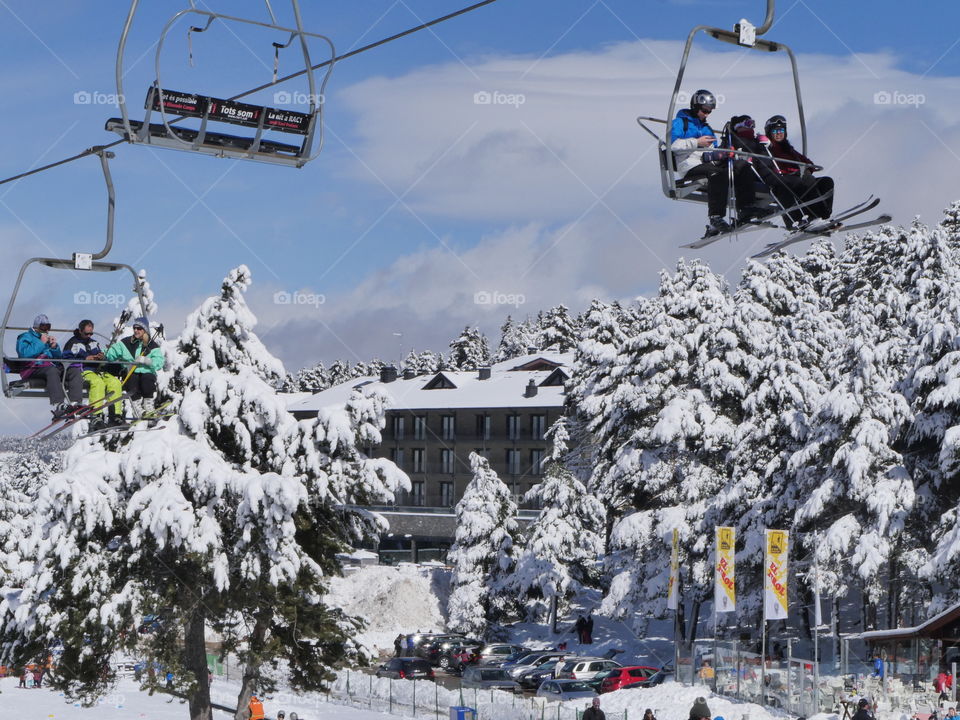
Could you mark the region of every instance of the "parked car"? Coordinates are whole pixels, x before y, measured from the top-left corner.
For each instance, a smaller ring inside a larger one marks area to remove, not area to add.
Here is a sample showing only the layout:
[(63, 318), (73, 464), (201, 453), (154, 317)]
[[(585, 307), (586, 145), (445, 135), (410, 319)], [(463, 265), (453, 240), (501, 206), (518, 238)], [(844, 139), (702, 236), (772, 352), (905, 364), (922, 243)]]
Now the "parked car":
[(616, 668), (598, 673), (594, 678), (585, 681), (589, 687), (600, 695), (602, 682), (608, 677), (619, 675), (621, 668)]
[(492, 665), (499, 666), (512, 654), (522, 650), (527, 650), (523, 646), (499, 643), (494, 643), (483, 646), (480, 651), (480, 665)]
[(626, 686), (626, 688), (633, 688), (652, 687), (660, 684), (673, 675), (673, 668), (661, 668), (644, 682), (633, 683)]
[(529, 655), (538, 653), (543, 651), (523, 649), (508, 656), (501, 665), (501, 667), (506, 667), (510, 665), (516, 664), (523, 658)]
[(455, 646), (460, 646), (474, 644), (478, 647), (483, 643), (479, 641), (473, 641), (460, 635), (452, 634), (438, 634), (425, 637), (420, 641), (415, 650), (417, 656), (422, 657), (435, 665), (439, 664), (439, 659), (444, 650), (448, 649)]
[(434, 672), (432, 667), (425, 659), (416, 657), (398, 657), (390, 660), (384, 664), (379, 666), (376, 672), (377, 677), (414, 680), (421, 679), (434, 679)]
[(464, 670), (462, 681), (462, 688), (499, 689), (516, 692), (522, 692), (519, 684), (511, 679), (501, 668), (477, 666), (470, 666)]
[(594, 657), (568, 658), (556, 675), (557, 679), (564, 679), (591, 680), (599, 673), (622, 667), (622, 665), (614, 660)]
[(622, 667), (618, 673), (614, 673), (603, 679), (600, 689), (600, 693), (607, 693), (633, 685), (640, 685), (649, 686), (650, 679), (659, 672), (657, 668), (646, 666), (629, 666)]
[(543, 698), (550, 702), (571, 700), (596, 697), (597, 693), (592, 690), (584, 681), (566, 679), (564, 680), (548, 680), (542, 683), (536, 694), (537, 697)]
[(438, 657), (437, 664), (441, 669), (451, 672), (461, 672), (468, 666), (475, 664), (479, 661), (480, 657), (477, 647), (471, 647), (455, 646), (441, 652)]
[(562, 659), (568, 655), (568, 653), (558, 652), (543, 652), (531, 654), (527, 656), (516, 663), (505, 668), (510, 675), (515, 679), (522, 673), (527, 670), (536, 668), (548, 662)]
[(551, 679), (556, 679), (555, 674), (558, 665), (564, 662), (563, 660), (552, 660), (534, 668), (530, 668), (525, 670), (514, 678), (523, 688), (527, 689), (536, 690), (543, 681)]

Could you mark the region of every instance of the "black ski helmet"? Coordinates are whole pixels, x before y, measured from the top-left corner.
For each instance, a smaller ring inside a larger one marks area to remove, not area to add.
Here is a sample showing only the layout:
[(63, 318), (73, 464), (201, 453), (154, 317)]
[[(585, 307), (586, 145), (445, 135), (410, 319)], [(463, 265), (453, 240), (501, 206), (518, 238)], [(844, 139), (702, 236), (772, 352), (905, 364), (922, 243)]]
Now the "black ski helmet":
[(787, 122), (785, 117), (781, 115), (774, 115), (767, 120), (764, 127), (765, 134), (769, 136), (774, 129), (783, 129), (786, 133), (787, 127)]
[(691, 96), (690, 105), (690, 109), (696, 111), (702, 109), (707, 110), (711, 110), (715, 109), (717, 104), (715, 95), (710, 91), (705, 89), (699, 89)]

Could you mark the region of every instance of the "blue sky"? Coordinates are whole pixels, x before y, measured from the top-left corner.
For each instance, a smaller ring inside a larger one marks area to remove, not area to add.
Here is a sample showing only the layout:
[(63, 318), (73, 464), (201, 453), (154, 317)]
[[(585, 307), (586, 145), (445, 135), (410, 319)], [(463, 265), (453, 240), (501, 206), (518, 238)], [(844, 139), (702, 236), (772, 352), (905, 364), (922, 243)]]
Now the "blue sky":
[[(651, 140), (633, 123), (636, 114), (664, 115), (683, 42), (694, 23), (730, 27), (743, 16), (760, 23), (764, 2), (657, 0), (500, 0), (489, 7), (336, 65), (327, 91), (325, 151), (300, 171), (137, 146), (119, 145), (112, 165), (118, 198), (114, 258), (147, 270), (171, 336), (232, 267), (245, 262), (255, 276), (248, 300), (261, 321), (260, 334), (291, 371), (318, 360), (390, 358), (410, 349), (441, 349), (466, 324), (478, 324), (495, 340), (505, 314), (522, 316), (561, 302), (580, 311), (592, 297), (629, 298), (655, 289), (658, 272), (687, 254), (676, 246), (702, 233), (703, 208), (662, 198)], [(937, 222), (940, 210), (957, 197), (956, 102), (960, 94), (960, 3), (935, 2), (912, 14), (890, 0), (860, 3), (779, 0), (776, 25), (766, 37), (789, 44), (799, 56), (813, 158), (829, 167), (838, 181), (838, 203), (852, 204), (874, 191), (898, 222)], [(126, 12), (125, 3), (0, 1), (4, 151), (0, 172), (4, 177), (115, 139), (102, 126), (113, 115), (115, 47)], [(98, 164), (92, 157), (0, 188), (0, 283), (7, 293), (19, 264), (28, 257), (99, 249), (104, 231), (104, 192)], [(216, 26), (193, 40), (195, 67), (188, 66), (184, 28), (171, 32), (162, 60), (164, 86), (224, 96), (270, 81), (273, 59), (272, 34)], [(753, 56), (700, 38), (688, 74), (690, 89), (704, 85), (725, 96), (732, 112), (791, 113), (784, 58)], [(348, 3), (303, 2), (307, 28), (330, 36), (342, 52), (469, 4), (448, 1), (365, 0)], [(115, 313), (110, 304), (86, 306), (73, 303), (74, 293), (130, 294), (128, 281), (40, 271), (29, 278), (13, 319), (28, 320), (41, 308), (66, 327), (86, 314), (106, 326)], [(170, 3), (142, 0), (126, 56), (125, 81), (134, 118), (153, 74), (153, 46), (173, 8)], [(734, 282), (752, 246), (720, 243), (699, 254)], [(40, 417), (40, 411), (7, 401), (0, 416), (0, 430), (23, 432), (19, 417)], [(262, 19), (266, 14), (262, 1), (198, 4)], [(477, 92), (524, 98), (522, 104), (476, 105)], [(296, 68), (297, 58), (289, 49), (281, 58), (281, 73)], [(281, 21), (289, 21), (289, 6), (272, 0)], [(882, 91), (902, 100), (885, 106), (874, 101)], [(300, 293), (301, 304), (283, 304), (283, 293)], [(272, 105), (272, 89), (257, 98)]]

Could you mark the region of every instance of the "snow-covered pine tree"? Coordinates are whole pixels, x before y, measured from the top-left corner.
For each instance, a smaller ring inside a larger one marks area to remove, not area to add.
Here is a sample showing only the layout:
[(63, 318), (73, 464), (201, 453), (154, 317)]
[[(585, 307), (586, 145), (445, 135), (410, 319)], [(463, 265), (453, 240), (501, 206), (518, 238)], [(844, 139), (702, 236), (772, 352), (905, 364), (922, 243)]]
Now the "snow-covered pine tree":
[(516, 520), (517, 508), (509, 489), (491, 468), (488, 461), (477, 453), (470, 453), (470, 459), (473, 476), (455, 510), (456, 520), (455, 540), (449, 551), (448, 561), (453, 567), (448, 605), (448, 625), (454, 630), (478, 637), (483, 635), (490, 625), (503, 622), (515, 611), (516, 597), (507, 581), (514, 569), (516, 555), (519, 550), (520, 531)]
[(296, 376), (296, 383), (297, 389), (301, 392), (318, 392), (323, 390), (330, 386), (330, 382), (324, 364), (321, 362), (311, 367), (301, 369)]
[(578, 338), (578, 328), (574, 320), (570, 317), (568, 308), (561, 303), (547, 312), (542, 319), (536, 341), (537, 347), (544, 350), (548, 349), (563, 353), (573, 350), (576, 346)]
[[(960, 568), (957, 522), (960, 494), (956, 479), (960, 461), (960, 308), (960, 201), (945, 210), (945, 217), (938, 227), (928, 230), (915, 225), (907, 239), (907, 257), (911, 260), (907, 274), (909, 278), (912, 337), (916, 337), (913, 365), (903, 384), (903, 391), (911, 405), (913, 416), (904, 437), (905, 459), (916, 486), (919, 502), (910, 529), (915, 550), (899, 564), (910, 576), (898, 583), (906, 593), (918, 594), (917, 585), (921, 582), (930, 592), (930, 613), (941, 611), (960, 600), (956, 584), (951, 582)], [(921, 566), (920, 577), (913, 576), (912, 571)], [(901, 602), (908, 607), (909, 597), (902, 597)]]
[[(191, 720), (208, 720), (211, 714), (204, 641), (205, 627), (214, 627), (223, 635), (226, 647), (240, 654), (246, 666), (238, 706), (242, 715), (254, 680), (269, 689), (277, 678), (268, 670), (284, 659), (295, 672), (286, 676), (295, 687), (316, 688), (329, 679), (329, 665), (362, 653), (352, 641), (357, 624), (322, 604), (326, 576), (337, 571), (333, 555), (359, 524), (340, 510), (345, 475), (359, 472), (358, 484), (405, 482), (405, 476), (381, 461), (364, 462), (354, 446), (358, 434), (372, 440), (369, 419), (383, 409), (377, 399), (353, 415), (349, 410), (298, 423), (289, 415), (271, 385), (284, 375), (282, 365), (268, 353), (252, 330), (255, 322), (243, 299), (250, 272), (243, 266), (229, 273), (218, 296), (209, 299), (191, 315), (177, 344), (168, 346), (169, 389), (178, 418), (154, 432), (78, 444), (69, 452), (64, 472), (53, 477), (40, 496), (37, 510), (42, 519), (26, 546), (33, 564), (8, 582), (0, 599), (4, 658), (38, 657), (52, 637), (62, 638), (65, 650), (60, 664), (73, 670), (53, 680), (67, 694), (92, 700), (114, 680), (104, 669), (115, 651), (130, 650), (173, 671), (178, 685), (189, 696)], [(165, 619), (157, 633), (137, 638), (133, 631), (146, 614), (162, 614)]]
[(604, 423), (616, 422), (609, 411), (615, 385), (611, 380), (611, 371), (622, 347), (635, 329), (629, 322), (624, 326), (626, 314), (616, 302), (609, 305), (595, 298), (584, 316), (581, 339), (576, 348), (570, 380), (566, 384), (566, 404), (576, 448), (571, 461), (576, 468), (584, 468), (586, 477), (599, 464), (597, 438), (604, 434)]
[(606, 558), (614, 579), (601, 608), (607, 614), (624, 617), (641, 608), (656, 613), (664, 612), (669, 549), (666, 540), (675, 528), (680, 531), (681, 554), (695, 629), (701, 603), (712, 593), (712, 557), (709, 540), (713, 527), (705, 521), (717, 492), (725, 485), (730, 470), (726, 458), (733, 441), (739, 404), (731, 400), (743, 391), (741, 380), (724, 369), (723, 356), (736, 341), (729, 329), (733, 313), (732, 302), (724, 280), (699, 262), (680, 262), (675, 276), (662, 274), (659, 298), (639, 316), (643, 329), (625, 344), (612, 375), (617, 386), (609, 413), (611, 417), (600, 443), (601, 457), (594, 487), (607, 508), (620, 516), (610, 536), (615, 552)]
[(759, 362), (749, 370), (749, 391), (743, 403), (744, 416), (737, 429), (734, 447), (730, 457), (734, 471), (716, 503), (716, 524), (736, 526), (739, 547), (736, 557), (738, 581), (737, 613), (739, 618), (760, 618), (762, 606), (762, 585), (763, 531), (767, 528), (790, 527), (798, 500), (787, 469), (789, 458), (808, 440), (813, 410), (826, 388), (826, 368), (832, 349), (844, 343), (843, 327), (815, 286), (816, 280), (794, 256), (778, 252), (766, 264), (750, 263), (745, 271), (735, 297), (736, 305), (735, 324), (747, 330), (749, 354)]
[(450, 343), (450, 350), (449, 362), (454, 369), (464, 371), (475, 370), (490, 363), (490, 353), (487, 338), (478, 329), (467, 326), (456, 340)]
[(550, 454), (545, 464), (544, 479), (525, 494), (525, 501), (537, 504), (541, 508), (537, 518), (529, 529), (527, 543), (519, 555), (511, 583), (525, 602), (528, 620), (538, 621), (549, 611), (554, 597), (558, 604), (558, 614), (562, 614), (571, 599), (585, 587), (594, 584), (597, 579), (595, 564), (603, 549), (602, 535), (604, 520), (603, 506), (565, 466), (569, 438), (565, 420), (561, 417), (548, 431), (547, 437), (552, 443)]
[(330, 387), (334, 387), (350, 380), (354, 377), (351, 368), (349, 361), (344, 361), (338, 359), (328, 368), (327, 375)]
[(526, 355), (529, 347), (536, 345), (536, 340), (530, 334), (529, 329), (526, 323), (514, 321), (509, 314), (500, 329), (501, 335), (494, 362), (501, 362)]
[[(155, 299), (154, 293), (147, 278), (147, 273), (144, 268), (137, 273), (137, 283), (143, 296), (148, 318), (153, 322), (158, 310), (158, 306)], [(143, 312), (135, 286), (134, 294), (128, 302), (127, 307), (131, 314), (132, 319), (141, 316)]]
[(52, 451), (40, 442), (27, 440), (15, 444), (16, 450), (0, 460), (0, 576), (11, 573), (19, 562), (21, 542), (33, 532), (36, 501), (41, 489), (46, 485), (48, 478), (61, 470), (62, 462), (61, 452)]
[(796, 496), (801, 499), (795, 514), (795, 529), (800, 532), (800, 547), (815, 555), (821, 569), (820, 577), (827, 594), (845, 594), (852, 586), (862, 591), (867, 602), (876, 605), (886, 587), (887, 565), (915, 503), (914, 485), (894, 444), (910, 413), (905, 398), (895, 389), (898, 379), (896, 340), (885, 338), (874, 316), (882, 302), (867, 287), (849, 297), (844, 316), (849, 339), (841, 366), (840, 380), (821, 398), (807, 444), (793, 455), (788, 465), (796, 480)]

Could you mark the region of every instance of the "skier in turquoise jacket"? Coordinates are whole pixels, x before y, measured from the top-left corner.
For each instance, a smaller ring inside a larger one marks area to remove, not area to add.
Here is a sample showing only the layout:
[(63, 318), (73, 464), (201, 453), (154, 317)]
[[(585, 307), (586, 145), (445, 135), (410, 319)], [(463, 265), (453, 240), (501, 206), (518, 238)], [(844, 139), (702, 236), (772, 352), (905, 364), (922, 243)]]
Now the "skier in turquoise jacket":
[(158, 344), (150, 338), (149, 331), (150, 326), (147, 317), (139, 317), (134, 320), (132, 335), (122, 339), (109, 347), (106, 352), (105, 359), (135, 363), (131, 374), (124, 387), (131, 399), (135, 417), (141, 417), (146, 412), (155, 411), (155, 398), (157, 390), (157, 373), (164, 365), (163, 353)]

